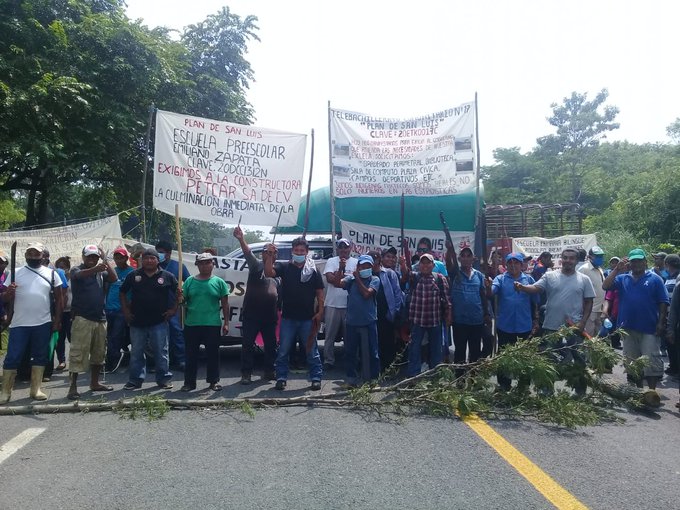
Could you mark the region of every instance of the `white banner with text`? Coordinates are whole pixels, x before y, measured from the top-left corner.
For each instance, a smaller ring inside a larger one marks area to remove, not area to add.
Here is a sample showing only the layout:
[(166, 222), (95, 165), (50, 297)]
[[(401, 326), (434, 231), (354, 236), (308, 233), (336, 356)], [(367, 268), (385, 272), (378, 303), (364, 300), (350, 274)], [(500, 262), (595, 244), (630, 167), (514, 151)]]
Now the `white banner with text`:
[(275, 225), (281, 212), (280, 226), (290, 226), (296, 223), (301, 194), (306, 144), (306, 135), (211, 120), (158, 110), (156, 117), (153, 204), (156, 209), (173, 215), (177, 203), (181, 217), (227, 224), (241, 223), (247, 225)]
[(330, 147), (334, 193), (335, 198), (363, 196), (368, 197), (380, 197), (397, 196), (403, 193), (408, 196), (454, 195), (476, 187), (477, 173), (475, 153), (475, 108), (474, 101), (435, 113), (409, 119), (382, 118), (343, 110), (330, 109)]
[(23, 264), (25, 251), (29, 244), (36, 242), (42, 243), (49, 251), (52, 263), (61, 256), (69, 256), (72, 260), (72, 264), (77, 265), (82, 261), (82, 248), (88, 244), (100, 245), (108, 252), (123, 244), (121, 230), (118, 215), (78, 224), (42, 229), (0, 232), (0, 249), (9, 257), (10, 245), (17, 240), (17, 250), (18, 266)]
[[(372, 250), (380, 250), (391, 247), (396, 248), (399, 252), (402, 244), (400, 229), (368, 225), (351, 222), (342, 221), (342, 235), (351, 242), (352, 253), (360, 255)], [(427, 239), (431, 245), (433, 254), (438, 257), (443, 257), (446, 250), (445, 245), (445, 236), (443, 231), (419, 230), (413, 230), (407, 229), (404, 233), (410, 251), (413, 256), (421, 239)], [(474, 238), (474, 232), (451, 232), (453, 243), (457, 252), (466, 247), (473, 248)]]
[(546, 238), (534, 237), (513, 238), (513, 252), (520, 252), (526, 255), (531, 255), (536, 259), (542, 252), (550, 252), (555, 260), (559, 258), (563, 250), (568, 248), (588, 250), (597, 244), (596, 234), (585, 234), (581, 235), (567, 235), (550, 239)]

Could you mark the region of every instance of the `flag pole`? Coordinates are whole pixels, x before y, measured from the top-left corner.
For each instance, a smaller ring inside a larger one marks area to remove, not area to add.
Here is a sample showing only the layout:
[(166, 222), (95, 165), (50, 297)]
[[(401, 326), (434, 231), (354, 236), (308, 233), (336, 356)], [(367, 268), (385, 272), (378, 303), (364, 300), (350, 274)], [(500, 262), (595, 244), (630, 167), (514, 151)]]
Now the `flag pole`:
[(332, 154), (331, 125), (331, 105), (329, 99), (328, 104), (328, 136), (329, 158), (329, 166), (330, 182), (329, 186), (330, 200), (330, 208), (331, 236), (333, 255), (337, 255), (335, 239), (336, 241), (336, 220), (334, 196), (333, 169), (332, 171)]
[[(480, 151), (479, 138), (478, 115), (478, 95), (475, 91), (474, 106), (475, 134), (476, 158), (476, 189), (475, 212), (475, 227), (474, 232), (475, 238), (478, 238), (477, 233), (480, 221), (481, 214), (480, 213), (481, 198), (480, 189), (480, 177), (481, 173), (480, 164)], [(481, 250), (482, 260), (487, 260), (486, 247), (486, 239), (481, 239)]]
[(314, 130), (312, 127), (311, 132), (311, 153), (310, 170), (308, 182), (306, 202), (306, 207), (304, 221), (302, 238), (306, 238), (308, 227), (310, 210), (309, 209), (310, 205), (311, 189), (312, 178), (313, 174), (314, 158), (315, 138), (314, 134)]
[(148, 165), (150, 145), (150, 137), (154, 115), (156, 109), (154, 104), (152, 103), (150, 107), (145, 143), (145, 147), (141, 193), (141, 239), (145, 244), (147, 240), (146, 233), (146, 187), (148, 172)]

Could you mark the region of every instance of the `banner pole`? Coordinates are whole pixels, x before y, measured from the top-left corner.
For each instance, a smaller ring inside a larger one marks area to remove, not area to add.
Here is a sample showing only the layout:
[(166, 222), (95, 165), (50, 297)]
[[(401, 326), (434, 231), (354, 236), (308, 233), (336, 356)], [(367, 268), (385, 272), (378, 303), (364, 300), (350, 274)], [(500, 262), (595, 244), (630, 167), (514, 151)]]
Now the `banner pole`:
[(156, 110), (155, 105), (152, 103), (150, 107), (145, 143), (145, 147), (141, 196), (141, 239), (145, 244), (147, 240), (146, 233), (146, 187), (148, 171), (148, 165), (150, 145), (150, 137), (153, 119), (154, 114)]
[(475, 134), (476, 158), (476, 189), (475, 212), (475, 238), (480, 239), (482, 245), (476, 249), (481, 249), (482, 260), (487, 260), (486, 247), (486, 236), (483, 238), (478, 237), (478, 229), (480, 221), (480, 202), (481, 198), (480, 193), (480, 174), (481, 176), (480, 159), (479, 130), (478, 125), (478, 95), (475, 91), (474, 106)]
[(302, 237), (306, 238), (308, 227), (310, 210), (309, 209), (310, 205), (311, 189), (312, 178), (313, 174), (314, 161), (314, 157), (315, 139), (314, 130), (312, 127), (311, 132), (311, 153), (310, 170), (308, 182), (306, 202), (306, 207), (304, 221), (303, 232)]
[(337, 255), (336, 246), (336, 221), (333, 177), (332, 162), (332, 151), (331, 128), (331, 107), (330, 100), (328, 100), (328, 136), (329, 158), (329, 171), (330, 179), (329, 190), (330, 194), (331, 236), (333, 255)]
[[(178, 271), (178, 275), (177, 279), (179, 288), (181, 289), (183, 284), (183, 254), (182, 247), (180, 226), (179, 205), (175, 203), (175, 219), (176, 241), (178, 256), (178, 262), (179, 266)], [(180, 323), (183, 328), (184, 320), (184, 308), (182, 305), (181, 310)]]

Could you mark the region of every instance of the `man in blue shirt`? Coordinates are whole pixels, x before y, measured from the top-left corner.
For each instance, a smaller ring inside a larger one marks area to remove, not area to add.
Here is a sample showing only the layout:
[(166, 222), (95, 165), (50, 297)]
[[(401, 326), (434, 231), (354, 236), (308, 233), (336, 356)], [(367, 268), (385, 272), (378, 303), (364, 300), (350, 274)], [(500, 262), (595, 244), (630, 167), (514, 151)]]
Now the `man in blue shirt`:
[[(623, 353), (627, 359), (632, 360), (644, 355), (649, 357), (650, 364), (644, 368), (644, 376), (650, 389), (656, 389), (657, 384), (663, 375), (664, 365), (660, 350), (660, 336), (665, 334), (667, 308), (669, 303), (669, 298), (662, 278), (653, 271), (647, 270), (646, 254), (640, 247), (630, 251), (627, 258), (620, 261), (615, 268), (603, 282), (603, 288), (607, 290), (614, 289), (618, 291), (619, 299), (619, 309), (616, 326), (625, 330), (627, 334), (623, 340)], [(643, 382), (628, 373), (628, 380), (641, 387)], [(626, 272), (628, 263), (630, 263), (630, 272)]]
[[(119, 247), (114, 250), (113, 255), (117, 280), (109, 285), (108, 290), (105, 309), (107, 321), (107, 358), (106, 363), (107, 371), (114, 372), (119, 368), (127, 351), (129, 357), (128, 345), (129, 333), (129, 329), (122, 311), (119, 295), (120, 288), (127, 275), (135, 270), (128, 263), (129, 258), (127, 250), (123, 247)], [(130, 294), (127, 299), (131, 299)]]
[[(522, 253), (511, 253), (505, 257), (507, 272), (499, 275), (493, 280), (491, 291), (497, 300), (497, 332), (499, 348), (516, 343), (518, 339), (525, 339), (538, 331), (538, 294), (531, 295), (518, 292), (515, 288), (515, 281), (525, 285), (531, 285), (536, 282), (532, 277), (522, 272), (523, 257)], [(511, 378), (499, 371), (497, 378), (500, 388), (505, 391), (511, 390)], [(529, 387), (530, 377), (520, 376), (517, 390), (522, 391)]]
[(368, 352), (370, 371), (370, 377), (373, 381), (378, 378), (380, 369), (377, 328), (377, 309), (376, 294), (380, 286), (380, 279), (373, 275), (374, 259), (368, 255), (363, 255), (359, 257), (353, 276), (344, 277), (338, 286), (348, 291), (346, 318), (345, 354), (347, 385), (356, 386), (358, 382), (357, 367), (357, 352), (363, 341), (368, 344)]
[[(181, 312), (178, 307), (178, 311), (168, 322), (170, 361), (170, 365), (171, 369), (180, 370), (184, 370), (185, 364), (185, 345), (182, 327), (180, 319)], [(179, 281), (179, 263), (171, 259), (172, 251), (172, 245), (167, 241), (161, 240), (156, 243), (155, 248), (159, 255), (160, 269), (168, 271)], [(182, 282), (186, 281), (191, 276), (187, 268), (183, 263), (182, 268)], [(174, 302), (169, 304), (174, 307)]]
[[(453, 325), (454, 363), (459, 364), (468, 363), (475, 363), (481, 357), (481, 345), (484, 323), (490, 321), (490, 317), (487, 307), (485, 276), (479, 271), (473, 268), (474, 255), (470, 247), (462, 248), (457, 260), (454, 246), (449, 246), (446, 253), (447, 270), (450, 276), (451, 300), (453, 311)], [(462, 376), (462, 371), (457, 372)]]

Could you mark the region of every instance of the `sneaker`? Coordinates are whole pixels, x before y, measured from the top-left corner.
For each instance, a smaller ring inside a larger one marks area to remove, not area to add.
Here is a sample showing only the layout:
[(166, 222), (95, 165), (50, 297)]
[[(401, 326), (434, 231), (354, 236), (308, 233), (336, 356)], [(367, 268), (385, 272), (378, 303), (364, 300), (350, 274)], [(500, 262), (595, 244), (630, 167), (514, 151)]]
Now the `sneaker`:
[(321, 390), (321, 382), (319, 381), (312, 381), (310, 389), (313, 391), (317, 391)]
[(264, 372), (263, 379), (267, 381), (271, 381), (276, 380), (276, 376), (274, 371), (272, 370), (268, 370)]
[(138, 386), (131, 382), (127, 382), (123, 387), (124, 390), (136, 390), (140, 388), (140, 386)]
[(241, 378), (240, 383), (242, 385), (247, 385), (251, 384), (251, 375), (249, 374), (243, 374)]
[(161, 389), (169, 390), (173, 388), (173, 387), (172, 383), (168, 382), (164, 382), (166, 383), (157, 383), (157, 386)]
[(279, 380), (276, 382), (275, 389), (278, 390), (283, 390), (285, 389), (287, 384), (285, 380)]

